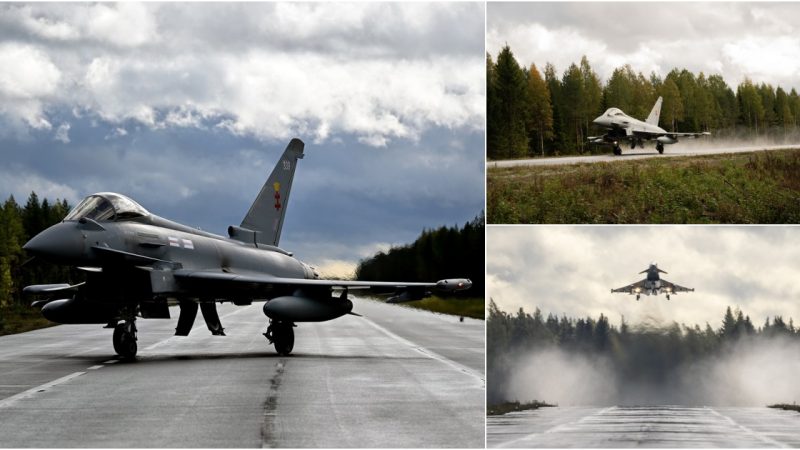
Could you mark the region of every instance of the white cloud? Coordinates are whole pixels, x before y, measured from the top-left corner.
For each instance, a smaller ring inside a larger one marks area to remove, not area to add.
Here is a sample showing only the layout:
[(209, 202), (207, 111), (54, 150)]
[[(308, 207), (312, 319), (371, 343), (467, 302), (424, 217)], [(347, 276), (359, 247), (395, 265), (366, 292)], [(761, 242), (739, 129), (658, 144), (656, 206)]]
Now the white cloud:
[[(0, 49), (0, 63), (22, 61), (26, 70), (0, 76), (0, 94), (29, 99), (28, 112), (21, 107), (4, 111), (9, 116), (22, 117), (31, 125), (44, 111), (59, 107), (76, 108), (116, 125), (132, 119), (150, 127), (202, 127), (209, 120), (233, 133), (283, 139), (298, 134), (315, 136), (316, 143), (335, 138), (339, 134), (352, 134), (367, 144), (381, 148), (398, 139), (417, 140), (420, 134), (433, 127), (482, 129), (484, 120), (484, 70), (480, 41), (483, 25), (481, 4), (229, 4), (198, 4), (103, 3), (97, 4), (38, 5), (0, 9), (0, 23), (14, 28), (13, 18), (26, 23), (19, 31), (38, 46), (5, 43)], [(458, 39), (466, 36), (474, 49), (467, 51)], [(66, 82), (62, 89), (56, 90), (60, 78)]]
[(73, 205), (82, 198), (73, 187), (52, 181), (37, 174), (13, 168), (4, 168), (0, 170), (0, 192), (13, 195), (19, 204), (24, 204), (31, 192), (35, 192), (40, 199), (50, 199), (51, 201), (57, 199), (65, 199)]
[(86, 28), (86, 34), (100, 42), (106, 42), (123, 47), (135, 47), (158, 40), (155, 19), (152, 14), (153, 10), (157, 10), (158, 6), (131, 2), (121, 2), (108, 4), (100, 3), (89, 6), (83, 24)]
[[(796, 3), (720, 2), (675, 3), (667, 2), (580, 3), (575, 2), (527, 4), (489, 4), (487, 20), (487, 49), (494, 57), (507, 42), (520, 63), (527, 66), (534, 62), (541, 70), (547, 62), (553, 62), (560, 76), (571, 63), (578, 63), (584, 54), (604, 81), (608, 79), (615, 68), (629, 63), (635, 71), (648, 75), (652, 72), (664, 76), (674, 68), (721, 75), (733, 88), (746, 77), (786, 88), (800, 88), (800, 37), (800, 10)], [(626, 20), (604, 19), (624, 16)]]
[(62, 75), (45, 52), (35, 46), (15, 43), (0, 43), (0, 106), (0, 113), (15, 122), (23, 123), (34, 129), (48, 129), (52, 126), (43, 113), (43, 102), (53, 97), (57, 92)]
[(756, 82), (765, 82), (774, 84), (776, 80), (800, 78), (800, 37), (794, 36), (785, 36), (777, 38), (769, 37), (746, 37), (723, 45), (722, 54), (729, 64), (739, 71), (742, 75), (747, 76)]
[(69, 133), (71, 126), (70, 124), (65, 122), (60, 125), (57, 129), (54, 136), (54, 140), (61, 142), (66, 144), (70, 142)]
[[(540, 227), (495, 227), (488, 230), (487, 282), (489, 294), (504, 309), (511, 312), (523, 306), (529, 312), (538, 306), (546, 313), (596, 317), (602, 312), (618, 323), (622, 314), (629, 321), (704, 323), (717, 327), (726, 306), (739, 307), (760, 325), (767, 316), (780, 315), (800, 318), (800, 308), (795, 301), (800, 295), (800, 289), (794, 281), (800, 274), (800, 250), (784, 244), (796, 240), (799, 230), (792, 227), (689, 227), (682, 226), (609, 227), (544, 226)], [(643, 278), (639, 274), (652, 261), (670, 273), (662, 276), (669, 281), (697, 289), (694, 293), (675, 295), (670, 302), (663, 297), (644, 296), (638, 302), (631, 296), (610, 293), (610, 289), (627, 285)]]

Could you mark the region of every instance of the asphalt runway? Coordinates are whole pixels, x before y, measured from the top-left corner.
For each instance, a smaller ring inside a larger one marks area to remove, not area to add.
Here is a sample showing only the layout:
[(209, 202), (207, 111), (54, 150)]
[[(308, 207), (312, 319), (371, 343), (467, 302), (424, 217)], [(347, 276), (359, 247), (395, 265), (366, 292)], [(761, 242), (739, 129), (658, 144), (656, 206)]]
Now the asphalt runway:
[(679, 156), (697, 156), (717, 154), (781, 150), (799, 148), (797, 144), (791, 145), (747, 146), (724, 147), (716, 148), (683, 146), (677, 144), (673, 146), (667, 146), (664, 154), (659, 154), (655, 149), (649, 148), (644, 150), (639, 148), (632, 150), (623, 148), (623, 154), (615, 157), (609, 150), (608, 154), (584, 156), (573, 156), (497, 161), (487, 162), (487, 168), (502, 168), (522, 166), (563, 165), (586, 163), (611, 162), (626, 161), (657, 157), (661, 158)]
[(413, 310), (405, 307), (352, 298), (359, 317), (350, 315), (328, 322), (298, 325), (294, 351), (290, 357), (279, 357), (261, 334), (268, 324), (260, 303), (243, 307), (224, 305), (218, 308), (227, 336), (211, 336), (200, 316), (189, 337), (172, 337), (178, 317), (175, 310), (171, 320), (138, 320), (139, 354), (136, 362), (118, 361), (111, 346), (111, 331), (99, 325), (65, 325), (0, 338), (0, 447), (484, 447), (484, 322)]
[(800, 447), (800, 416), (797, 412), (758, 407), (704, 407), (652, 406), (648, 407), (565, 407), (547, 408), (489, 417), (487, 421), (487, 446), (491, 448), (618, 448), (641, 447), (683, 448), (749, 448)]

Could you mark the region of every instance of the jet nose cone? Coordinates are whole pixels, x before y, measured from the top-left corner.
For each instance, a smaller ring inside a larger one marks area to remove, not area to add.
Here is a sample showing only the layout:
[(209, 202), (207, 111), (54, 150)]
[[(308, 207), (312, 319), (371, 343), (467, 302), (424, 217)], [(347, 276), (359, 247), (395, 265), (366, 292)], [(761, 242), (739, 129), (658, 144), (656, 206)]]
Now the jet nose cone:
[(591, 122), (597, 125), (605, 125), (605, 123), (604, 116), (600, 115)]
[(30, 254), (57, 262), (68, 262), (80, 259), (83, 255), (83, 236), (73, 223), (69, 222), (63, 222), (52, 226), (38, 234), (28, 241), (22, 248)]

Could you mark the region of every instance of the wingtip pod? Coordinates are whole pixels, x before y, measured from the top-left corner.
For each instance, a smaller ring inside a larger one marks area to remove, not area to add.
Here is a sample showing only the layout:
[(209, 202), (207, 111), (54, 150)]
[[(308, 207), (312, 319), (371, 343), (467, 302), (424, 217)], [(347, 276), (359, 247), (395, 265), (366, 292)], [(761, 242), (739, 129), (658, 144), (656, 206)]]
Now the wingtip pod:
[(454, 279), (447, 279), (441, 280), (436, 283), (436, 289), (445, 292), (454, 292), (466, 290), (471, 288), (472, 284), (471, 280), (463, 278), (458, 278)]

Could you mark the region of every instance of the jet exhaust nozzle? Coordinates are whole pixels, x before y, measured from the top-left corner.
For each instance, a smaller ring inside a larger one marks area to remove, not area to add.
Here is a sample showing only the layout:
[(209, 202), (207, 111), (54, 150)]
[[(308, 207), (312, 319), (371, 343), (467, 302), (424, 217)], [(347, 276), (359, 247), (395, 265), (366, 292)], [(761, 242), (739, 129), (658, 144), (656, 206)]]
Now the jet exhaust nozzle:
[(350, 300), (336, 297), (314, 298), (294, 295), (296, 296), (285, 296), (272, 299), (265, 303), (263, 310), (265, 315), (271, 319), (286, 322), (319, 322), (331, 320), (347, 314), (352, 311), (353, 305)]

